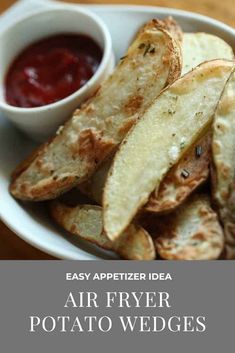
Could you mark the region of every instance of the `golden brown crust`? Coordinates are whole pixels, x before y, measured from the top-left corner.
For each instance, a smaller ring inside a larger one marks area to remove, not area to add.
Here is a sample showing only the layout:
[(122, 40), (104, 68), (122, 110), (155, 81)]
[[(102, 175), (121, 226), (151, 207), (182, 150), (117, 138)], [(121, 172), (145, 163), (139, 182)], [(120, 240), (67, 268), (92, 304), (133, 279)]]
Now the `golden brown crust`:
[[(170, 69), (167, 82), (166, 83), (166, 87), (172, 83), (179, 78), (179, 67), (181, 73), (182, 67), (182, 59), (181, 44), (183, 37), (183, 33), (180, 27), (176, 21), (172, 17), (168, 17), (164, 20), (154, 19), (153, 22), (156, 28), (160, 29), (161, 28), (163, 32), (167, 33), (174, 38), (173, 40), (168, 42), (168, 47), (169, 53), (168, 53), (162, 57), (163, 62), (168, 65)], [(171, 55), (168, 54), (171, 53)]]
[(127, 120), (126, 121), (120, 128), (119, 131), (120, 136), (123, 136), (127, 134), (132, 127), (136, 122), (136, 118), (134, 117), (132, 118), (131, 118)]
[(210, 206), (210, 200), (205, 196), (197, 195), (189, 200), (176, 211), (155, 221), (155, 231), (154, 229), (155, 244), (157, 252), (163, 259), (172, 260), (209, 260), (218, 259), (223, 249), (224, 243), (224, 235), (216, 214)]
[(183, 40), (183, 32), (181, 28), (178, 23), (174, 20), (172, 16), (168, 16), (163, 20), (158, 19), (154, 19), (145, 26), (151, 26), (154, 24), (156, 28), (160, 28), (170, 33), (173, 37), (173, 38), (181, 43)]
[[(116, 240), (122, 232), (132, 221), (141, 208), (147, 203), (149, 196), (153, 190), (159, 187), (163, 179), (171, 167), (175, 165), (194, 142), (207, 131), (212, 122), (214, 113), (224, 87), (234, 67), (234, 63), (226, 60), (215, 60), (203, 64), (179, 79), (166, 89), (157, 97), (138, 122), (132, 128), (123, 141), (115, 157), (105, 184), (103, 197), (104, 219), (104, 226), (107, 236), (112, 240)], [(173, 133), (175, 135), (173, 144), (172, 137)]]
[(146, 230), (141, 227), (134, 224), (131, 224), (125, 231), (118, 241), (114, 243), (114, 248), (117, 253), (124, 259), (137, 260), (153, 260), (156, 258), (156, 254), (153, 241), (151, 237)]
[(14, 182), (30, 165), (36, 158), (40, 157), (41, 154), (43, 154), (48, 144), (52, 142), (52, 139), (47, 142), (42, 144), (38, 147), (18, 165), (17, 166), (13, 171), (11, 174), (11, 181)]
[[(103, 233), (102, 228), (102, 221), (99, 222), (100, 214), (101, 211), (99, 206), (82, 205), (75, 207), (71, 207), (59, 202), (55, 201), (50, 203), (50, 209), (51, 215), (56, 222), (60, 226), (67, 231), (84, 239), (106, 250), (112, 250), (113, 247), (111, 242), (108, 239)], [(94, 221), (94, 225), (90, 224)]]
[[(72, 184), (74, 188), (77, 184), (76, 179), (71, 176), (64, 176), (64, 178), (59, 180), (56, 177), (48, 182), (47, 180), (42, 180), (40, 183), (40, 189), (37, 184), (37, 186), (33, 186), (26, 181), (22, 183), (16, 191), (14, 188), (14, 182), (10, 186), (10, 191), (15, 197), (25, 201), (43, 201), (49, 199), (47, 198), (53, 199), (57, 198), (63, 191), (63, 193), (70, 190)], [(51, 194), (51, 189), (54, 188), (57, 190), (53, 193), (53, 197)], [(24, 194), (26, 196), (20, 196)]]
[(166, 30), (170, 32), (173, 37), (180, 42), (184, 41), (183, 40), (183, 32), (181, 28), (177, 22), (173, 19), (174, 18), (170, 16), (163, 20), (164, 24), (165, 22)]
[(58, 225), (67, 231), (104, 249), (107, 250), (115, 251), (121, 258), (129, 260), (153, 260), (156, 256), (154, 245), (151, 237), (142, 227), (132, 224), (127, 229), (121, 236), (118, 242), (113, 243), (108, 239), (103, 231), (102, 218), (102, 207), (91, 205), (80, 205), (75, 207), (71, 207), (59, 202), (55, 201), (50, 204), (51, 215)]
[[(209, 175), (209, 170), (211, 158), (211, 131), (210, 131), (194, 143), (177, 164), (173, 167), (172, 167), (163, 180), (158, 190), (156, 190), (152, 193), (148, 202), (145, 207), (145, 210), (158, 213), (161, 212), (168, 212), (180, 205), (195, 189), (208, 179)], [(171, 139), (174, 140), (174, 135)]]
[(88, 129), (81, 132), (78, 142), (78, 153), (80, 156), (82, 158), (91, 160), (90, 163), (92, 166), (92, 162), (96, 164), (100, 163), (100, 161), (104, 160), (108, 154), (110, 154), (113, 149), (116, 145), (114, 140), (113, 139), (103, 138), (102, 133), (95, 131), (91, 129)]
[(125, 104), (124, 108), (128, 115), (134, 115), (141, 107), (143, 103), (144, 99), (144, 97), (140, 95), (134, 95), (136, 96), (131, 96)]
[(40, 156), (35, 158), (27, 168), (23, 170), (11, 184), (10, 190), (14, 197), (25, 200), (37, 201), (54, 198), (78, 184), (89, 178), (101, 162), (121, 141), (128, 130), (164, 87), (181, 75), (181, 54), (179, 45), (169, 33), (158, 25), (156, 21), (150, 21), (139, 33), (136, 39), (129, 49), (126, 57), (122, 59), (114, 72), (102, 85), (94, 97), (79, 110), (75, 112), (73, 116), (58, 132), (52, 143), (47, 144)]

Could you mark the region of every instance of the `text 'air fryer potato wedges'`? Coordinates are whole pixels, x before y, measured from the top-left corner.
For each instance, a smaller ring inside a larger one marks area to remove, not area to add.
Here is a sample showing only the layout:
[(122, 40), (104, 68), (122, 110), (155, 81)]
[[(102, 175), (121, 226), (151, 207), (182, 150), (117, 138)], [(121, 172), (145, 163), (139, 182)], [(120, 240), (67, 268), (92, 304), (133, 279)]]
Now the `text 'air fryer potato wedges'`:
[(175, 211), (167, 216), (163, 216), (156, 224), (156, 229), (153, 235), (155, 239), (155, 245), (158, 253), (163, 259), (172, 260), (209, 260), (218, 259), (223, 249), (224, 243), (224, 238), (223, 231), (219, 223), (217, 214), (211, 209), (209, 197), (202, 195), (195, 195)]
[(128, 227), (117, 242), (111, 242), (103, 232), (102, 215), (102, 207), (91, 205), (81, 205), (74, 207), (69, 207), (57, 201), (53, 201), (51, 204), (51, 214), (55, 221), (62, 227), (69, 232), (102, 248), (114, 251), (122, 258), (132, 260), (153, 260), (156, 256), (152, 238), (150, 236), (142, 227), (133, 224)]
[(235, 259), (235, 71), (229, 79), (219, 103), (215, 116), (213, 126), (213, 138), (212, 143), (213, 159), (214, 163), (212, 173), (213, 195), (217, 205), (217, 207), (221, 221), (224, 227), (225, 239), (225, 257), (229, 259)]
[(59, 129), (55, 138), (40, 151), (40, 155), (36, 157), (31, 163), (12, 183), (10, 189), (13, 196), (20, 199), (33, 201), (51, 199), (70, 189), (89, 177), (97, 167), (114, 149), (122, 140), (136, 120), (150, 104), (163, 88), (175, 81), (181, 75), (181, 50), (180, 45), (168, 31), (163, 28), (163, 20), (159, 26), (157, 20), (152, 20), (140, 30), (136, 38), (125, 56), (120, 61), (115, 71), (101, 86), (97, 94), (80, 109), (76, 111), (71, 119), (67, 122), (63, 128)]
[(123, 141), (119, 150), (115, 156), (114, 161), (105, 185), (103, 206), (104, 210), (104, 226), (107, 236), (112, 240), (116, 240), (129, 224), (138, 211), (148, 200), (150, 193), (159, 186), (163, 178), (171, 167), (176, 164), (188, 148), (205, 132), (212, 121), (215, 110), (221, 94), (234, 66), (232, 62), (221, 60), (215, 60), (201, 65), (178, 80), (165, 90), (152, 104)]

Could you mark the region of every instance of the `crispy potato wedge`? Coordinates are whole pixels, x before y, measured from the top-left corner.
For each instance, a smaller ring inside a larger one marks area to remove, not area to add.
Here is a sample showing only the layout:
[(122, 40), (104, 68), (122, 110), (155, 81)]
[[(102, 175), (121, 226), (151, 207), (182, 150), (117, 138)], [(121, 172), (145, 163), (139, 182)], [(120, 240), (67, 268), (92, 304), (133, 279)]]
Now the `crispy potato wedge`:
[(226, 86), (216, 111), (213, 126), (213, 136), (212, 141), (213, 163), (212, 174), (213, 196), (217, 206), (221, 221), (224, 227), (225, 237), (225, 256), (229, 259), (235, 259), (235, 153), (234, 155), (235, 149), (235, 71), (231, 76)]
[[(175, 166), (170, 169), (160, 184), (159, 190), (154, 190), (144, 208), (147, 211), (159, 213), (163, 213), (171, 211), (181, 204), (193, 191), (208, 179), (211, 159), (211, 131), (208, 131), (205, 135), (195, 142)], [(105, 161), (87, 182), (79, 185), (79, 190), (86, 195), (97, 202), (98, 204), (102, 205), (103, 191), (110, 167), (112, 163), (112, 158), (107, 161)]]
[(98, 246), (107, 250), (115, 251), (121, 258), (132, 260), (153, 260), (156, 256), (152, 239), (148, 233), (141, 227), (133, 224), (127, 228), (127, 229), (116, 242), (111, 242), (107, 237), (103, 231), (102, 216), (102, 207), (91, 205), (81, 205), (74, 207), (69, 207), (62, 203), (53, 200), (50, 207), (52, 216), (59, 225), (69, 232)]
[(49, 142), (45, 142), (47, 143), (42, 144), (35, 150), (33, 150), (31, 154), (27, 156), (27, 158), (20, 163), (14, 170), (11, 175), (11, 181), (14, 182), (28, 167), (34, 160), (36, 157), (40, 156), (41, 152), (42, 154), (46, 146)]
[(122, 140), (136, 120), (150, 104), (163, 88), (177, 79), (181, 73), (181, 49), (178, 41), (169, 33), (167, 25), (165, 30), (161, 22), (160, 27), (157, 20), (152, 20), (143, 27), (128, 50), (127, 55), (121, 59), (113, 73), (101, 86), (96, 95), (87, 102), (81, 109), (76, 111), (71, 119), (62, 127), (58, 131), (52, 142), (46, 145), (23, 172), (11, 183), (10, 190), (14, 197), (24, 200), (38, 201), (54, 198), (88, 178), (98, 166), (114, 149)]
[(183, 63), (182, 74), (186, 73), (197, 66), (203, 62), (216, 59), (224, 59), (233, 60), (234, 56), (233, 49), (223, 40), (217, 36), (206, 33), (185, 33), (183, 36), (183, 44), (182, 48), (183, 58)]
[[(208, 134), (205, 138), (203, 137), (182, 158), (176, 166), (171, 169), (161, 184), (159, 190), (154, 191), (150, 197), (145, 209), (152, 212), (166, 212), (170, 211), (179, 205), (201, 184), (208, 179), (209, 175), (210, 156), (211, 156), (210, 146), (211, 140)], [(232, 49), (225, 41), (218, 37), (207, 33), (185, 33), (183, 36), (183, 64), (182, 75), (194, 68), (199, 64), (205, 61), (222, 58), (231, 60), (234, 59), (234, 54)], [(202, 148), (203, 153), (202, 157), (198, 158), (194, 151), (197, 147)], [(189, 177), (184, 176), (181, 171), (189, 171)]]
[[(209, 173), (210, 149), (210, 139), (209, 134), (195, 144), (181, 159), (177, 165), (171, 169), (162, 182), (159, 189), (154, 191), (151, 195), (145, 209), (152, 212), (166, 212), (170, 211), (179, 205), (200, 185), (208, 179)], [(167, 26), (167, 28), (179, 41), (183, 41), (183, 46), (182, 50), (183, 54), (183, 74), (194, 68), (199, 64), (205, 61), (223, 58), (232, 60), (234, 56), (233, 50), (225, 41), (218, 37), (207, 33), (186, 33), (182, 35), (182, 31), (172, 18), (169, 18), (164, 21), (163, 26)], [(104, 186), (111, 163), (111, 159), (101, 165), (95, 174), (86, 182), (78, 188), (93, 199), (99, 204), (102, 204), (102, 195)], [(203, 153), (201, 157), (197, 158), (194, 149), (202, 147)], [(189, 171), (190, 176), (185, 178), (182, 174), (183, 170)], [(161, 25), (161, 20), (158, 24)]]
[(234, 67), (234, 63), (223, 60), (215, 60), (201, 65), (178, 80), (169, 87), (155, 100), (135, 126), (131, 130), (122, 143), (119, 150), (116, 154), (105, 185), (103, 202), (104, 214), (104, 226), (107, 236), (112, 240), (117, 239), (130, 223), (138, 211), (148, 200), (149, 196), (154, 189), (158, 189), (162, 180), (171, 167), (177, 163), (189, 147), (205, 132), (212, 121), (217, 104), (226, 83)]
[(163, 259), (172, 260), (209, 260), (218, 259), (224, 247), (224, 238), (223, 231), (221, 227), (216, 213), (212, 210), (209, 198), (204, 195), (196, 195), (191, 198), (174, 212), (168, 215), (162, 216), (156, 224), (154, 236), (155, 240), (154, 240), (157, 252)]
[(198, 187), (208, 179), (209, 175), (211, 156), (211, 131), (208, 131), (205, 135), (195, 142), (179, 161), (176, 165), (171, 168), (161, 183), (159, 189), (155, 189), (144, 208), (148, 211), (159, 213), (171, 211), (184, 202), (185, 199)]

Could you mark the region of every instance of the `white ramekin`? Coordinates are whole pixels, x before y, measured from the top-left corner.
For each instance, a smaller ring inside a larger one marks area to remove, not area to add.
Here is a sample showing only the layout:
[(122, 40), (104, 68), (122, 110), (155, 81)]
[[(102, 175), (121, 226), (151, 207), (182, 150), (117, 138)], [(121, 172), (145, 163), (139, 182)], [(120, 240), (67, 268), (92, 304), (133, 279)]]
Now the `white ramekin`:
[[(33, 139), (40, 141), (45, 140), (49, 135), (53, 134), (56, 130), (72, 113), (79, 105), (83, 101), (93, 94), (97, 89), (104, 78), (112, 71), (114, 64), (114, 57), (112, 51), (112, 46), (111, 37), (108, 30), (103, 22), (97, 16), (85, 9), (81, 8), (71, 9), (60, 7), (56, 9), (46, 9), (24, 18), (5, 30), (0, 36), (0, 109), (4, 114), (8, 118), (20, 129)], [(6, 73), (13, 59), (26, 47), (30, 44), (40, 39), (51, 35), (65, 33), (86, 34), (96, 41), (103, 51), (103, 55), (102, 60), (97, 70), (90, 80), (81, 88), (69, 96), (55, 103), (35, 108), (21, 108), (12, 106), (7, 103), (4, 96), (4, 84)]]

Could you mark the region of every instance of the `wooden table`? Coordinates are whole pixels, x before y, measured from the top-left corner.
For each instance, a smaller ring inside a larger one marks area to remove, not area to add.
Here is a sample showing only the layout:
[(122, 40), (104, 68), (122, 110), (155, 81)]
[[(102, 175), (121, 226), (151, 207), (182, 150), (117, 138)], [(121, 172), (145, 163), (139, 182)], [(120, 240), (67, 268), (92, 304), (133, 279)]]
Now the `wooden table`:
[[(75, 1), (64, 0), (67, 2), (72, 2), (77, 3), (81, 2), (88, 3), (115, 3), (126, 4), (124, 3), (133, 4), (171, 7), (193, 11), (213, 17), (222, 21), (232, 26), (235, 26), (235, 17), (234, 0), (158, 0), (114, 0), (104, 1), (100, 0), (88, 1)], [(48, 255), (43, 253), (32, 247), (19, 238), (12, 232), (0, 221), (0, 259), (36, 259), (34, 260), (54, 259)], [(0, 0), (0, 12), (3, 12), (16, 1), (8, 0)]]

